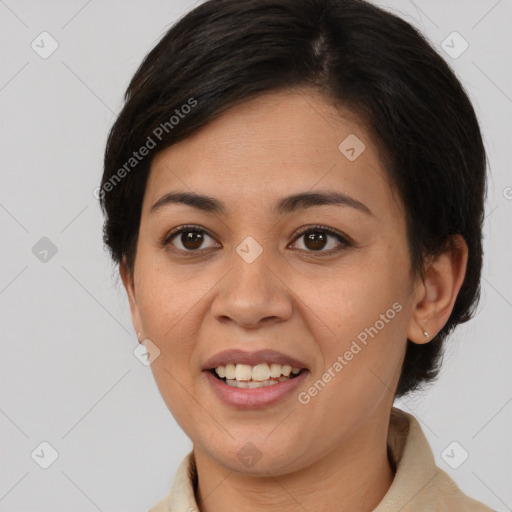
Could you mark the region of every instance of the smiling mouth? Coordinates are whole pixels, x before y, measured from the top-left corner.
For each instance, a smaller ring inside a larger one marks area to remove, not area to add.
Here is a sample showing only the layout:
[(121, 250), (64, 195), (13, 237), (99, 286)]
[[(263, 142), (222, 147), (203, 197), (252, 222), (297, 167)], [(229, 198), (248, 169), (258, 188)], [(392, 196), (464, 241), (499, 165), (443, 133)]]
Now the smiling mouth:
[(227, 385), (233, 387), (251, 389), (265, 387), (275, 385), (295, 378), (302, 374), (307, 369), (301, 369), (299, 373), (295, 374), (291, 373), (289, 377), (282, 375), (279, 377), (270, 377), (267, 379), (262, 381), (250, 380), (246, 380), (228, 379), (225, 377), (221, 377), (216, 373), (215, 369), (208, 370), (214, 375), (216, 379), (222, 381)]

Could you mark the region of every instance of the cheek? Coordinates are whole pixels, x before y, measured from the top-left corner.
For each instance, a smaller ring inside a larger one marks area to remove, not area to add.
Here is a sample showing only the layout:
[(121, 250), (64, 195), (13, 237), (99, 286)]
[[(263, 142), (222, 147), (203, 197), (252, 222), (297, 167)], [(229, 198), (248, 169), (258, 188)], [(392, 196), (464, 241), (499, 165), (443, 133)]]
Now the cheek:
[(193, 366), (193, 353), (200, 326), (198, 318), (204, 304), (201, 300), (207, 293), (207, 284), (196, 281), (184, 281), (156, 265), (141, 265), (138, 302), (145, 335), (158, 346), (160, 353), (151, 366), (154, 379), (167, 406), (180, 425), (187, 426), (200, 411), (195, 409), (195, 403), (187, 392), (191, 385), (192, 372), (199, 372), (198, 368)]
[(183, 275), (156, 258), (141, 251), (137, 269), (137, 300), (144, 327), (148, 335), (151, 334), (162, 341), (168, 337), (182, 321), (206, 292), (209, 283), (195, 279), (184, 279)]
[[(312, 405), (330, 411), (326, 422), (334, 429), (348, 420), (347, 416), (352, 416), (352, 423), (357, 424), (367, 412), (383, 399), (391, 399), (406, 345), (407, 309), (400, 299), (399, 294), (389, 289), (376, 289), (345, 285), (343, 291), (333, 290), (337, 294), (327, 299), (313, 296), (308, 304), (311, 310), (309, 328), (316, 342), (320, 347), (323, 360), (320, 367), (315, 368), (315, 378), (310, 380), (310, 387), (306, 391), (308, 396), (303, 397), (303, 401), (310, 399)], [(317, 316), (323, 320), (318, 322)], [(326, 295), (330, 295), (329, 288)]]
[[(201, 337), (201, 330), (210, 306), (212, 292), (222, 275), (197, 269), (196, 271), (178, 272), (175, 267), (157, 261), (153, 258), (140, 258), (139, 264), (137, 300), (145, 336), (155, 343), (160, 350), (160, 355), (152, 365), (153, 372), (163, 395), (183, 395), (182, 385), (189, 385), (193, 375), (198, 374), (199, 369), (196, 351), (198, 341)], [(179, 402), (180, 396), (175, 397)]]
[(349, 401), (351, 396), (360, 396), (367, 392), (371, 395), (382, 392), (383, 388), (396, 375), (404, 351), (408, 323), (407, 282), (394, 271), (400, 268), (392, 264), (394, 258), (382, 257), (373, 261), (362, 262), (320, 281), (303, 283), (295, 289), (303, 302), (301, 315), (308, 318), (308, 327), (321, 350), (323, 367), (316, 369), (318, 373), (331, 369), (331, 373), (337, 376), (331, 380), (338, 382), (331, 386), (332, 398), (338, 400), (335, 395), (343, 390), (353, 390), (346, 397)]
[(393, 269), (394, 265), (387, 265), (382, 260), (379, 262), (361, 261), (360, 264), (344, 268), (338, 271), (331, 271), (323, 277), (317, 275), (315, 279), (299, 279), (295, 281), (294, 290), (301, 300), (307, 307), (304, 311), (310, 310), (318, 320), (314, 323), (321, 324), (329, 335), (325, 338), (337, 346), (339, 334), (344, 339), (355, 337), (367, 327), (374, 325), (389, 310), (389, 314), (382, 320), (395, 319), (397, 306), (392, 310), (393, 303), (397, 302), (404, 306), (403, 302), (407, 288), (406, 282), (400, 279)]

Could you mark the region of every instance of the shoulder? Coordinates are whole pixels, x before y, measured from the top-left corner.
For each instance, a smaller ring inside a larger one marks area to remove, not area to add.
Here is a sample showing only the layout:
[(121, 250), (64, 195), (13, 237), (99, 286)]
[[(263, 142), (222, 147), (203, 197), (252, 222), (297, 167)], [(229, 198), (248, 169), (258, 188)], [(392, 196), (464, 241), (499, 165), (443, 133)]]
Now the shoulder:
[(155, 505), (146, 512), (184, 512), (197, 511), (198, 509), (195, 499), (195, 488), (197, 484), (197, 478), (194, 453), (192, 449), (184, 458), (179, 465), (174, 478), (170, 492)]
[(390, 418), (390, 426), (388, 434), (388, 442), (391, 458), (397, 468), (394, 481), (383, 501), (381, 507), (374, 512), (386, 512), (400, 508), (404, 512), (421, 510), (431, 512), (453, 512), (457, 511), (472, 512), (494, 512), (490, 508), (467, 495), (461, 490), (449, 474), (436, 465), (432, 450), (417, 419), (412, 415), (393, 406)]
[(491, 508), (463, 493), (463, 492), (449, 475), (438, 467), (438, 474), (436, 478), (437, 512), (450, 512), (462, 510), (465, 512), (494, 512)]

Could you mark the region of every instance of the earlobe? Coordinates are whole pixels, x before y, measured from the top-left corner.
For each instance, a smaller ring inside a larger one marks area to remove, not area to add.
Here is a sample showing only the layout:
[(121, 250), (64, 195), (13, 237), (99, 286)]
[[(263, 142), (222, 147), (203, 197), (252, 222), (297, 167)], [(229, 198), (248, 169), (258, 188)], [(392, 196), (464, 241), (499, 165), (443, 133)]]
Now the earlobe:
[(464, 280), (466, 270), (468, 254), (467, 244), (461, 235), (452, 235), (448, 242), (446, 249), (440, 254), (431, 258), (423, 279), (423, 286), (419, 287), (419, 295), (415, 305), (408, 332), (408, 339), (417, 344), (422, 344), (430, 342), (447, 322), (453, 309), (456, 299)]

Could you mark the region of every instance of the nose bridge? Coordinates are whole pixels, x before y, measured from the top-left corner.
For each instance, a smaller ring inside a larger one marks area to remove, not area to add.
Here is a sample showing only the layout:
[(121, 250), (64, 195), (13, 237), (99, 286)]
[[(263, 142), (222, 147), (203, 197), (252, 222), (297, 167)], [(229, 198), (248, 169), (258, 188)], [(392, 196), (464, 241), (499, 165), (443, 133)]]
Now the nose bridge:
[(276, 262), (272, 260), (270, 247), (265, 249), (252, 237), (246, 237), (235, 249), (228, 259), (231, 270), (221, 284), (212, 305), (212, 312), (216, 319), (228, 319), (245, 326), (254, 326), (265, 319), (283, 320), (289, 317), (292, 311), (292, 305), (287, 288), (277, 276)]

